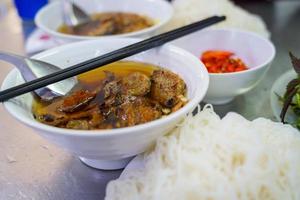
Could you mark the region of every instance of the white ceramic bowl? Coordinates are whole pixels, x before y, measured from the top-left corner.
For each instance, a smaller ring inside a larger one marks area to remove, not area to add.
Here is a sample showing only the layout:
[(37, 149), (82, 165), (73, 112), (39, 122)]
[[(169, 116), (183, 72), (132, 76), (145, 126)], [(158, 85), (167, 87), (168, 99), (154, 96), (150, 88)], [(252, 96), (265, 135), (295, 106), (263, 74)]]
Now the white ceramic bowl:
[[(50, 126), (37, 122), (33, 117), (31, 109), (33, 99), (31, 94), (26, 94), (4, 103), (4, 105), (8, 112), (21, 122), (33, 129), (48, 140), (79, 156), (82, 161), (88, 165), (96, 168), (107, 169), (115, 169), (124, 167), (130, 159), (133, 156), (143, 152), (154, 142), (156, 138), (168, 132), (181, 120), (185, 117), (187, 113), (193, 110), (203, 98), (207, 90), (209, 81), (208, 73), (205, 67), (199, 60), (189, 53), (177, 47), (170, 45), (165, 46), (147, 51), (128, 58), (127, 60), (131, 60), (151, 63), (168, 69), (180, 75), (186, 81), (189, 102), (184, 107), (164, 118), (147, 123), (131, 127), (108, 130), (91, 130), (87, 131), (58, 128)], [(138, 39), (126, 38), (117, 38), (113, 39), (108, 39), (78, 42), (51, 49), (34, 56), (34, 58), (49, 62), (63, 68), (83, 61), (138, 41)], [(2, 89), (8, 88), (24, 82), (15, 68), (6, 77), (2, 85)]]
[(210, 83), (209, 88), (204, 100), (205, 102), (215, 104), (224, 104), (229, 102), (239, 95), (246, 93), (256, 86), (261, 79), (262, 79), (269, 68), (275, 55), (275, 49), (273, 44), (268, 40), (254, 33), (239, 30), (229, 29), (206, 29), (208, 30), (199, 31), (177, 40), (171, 43), (188, 51), (200, 59), (203, 52), (209, 50), (223, 50), (230, 51), (236, 54), (237, 57), (241, 58), (250, 69), (239, 72), (218, 74), (214, 73), (209, 73)]
[(163, 0), (97, 0), (75, 0), (75, 3), (88, 13), (105, 12), (130, 12), (148, 16), (156, 21), (156, 24), (153, 26), (139, 31), (123, 34), (114, 35), (108, 36), (83, 36), (71, 35), (58, 32), (57, 30), (60, 25), (63, 24), (63, 19), (61, 5), (61, 1), (51, 3), (42, 8), (37, 14), (35, 18), (35, 22), (38, 27), (43, 30), (47, 33), (55, 37), (60, 43), (64, 43), (90, 39), (108, 38), (121, 37), (146, 37), (154, 35), (158, 30), (170, 20), (173, 14), (173, 10), (171, 5), (167, 1)]

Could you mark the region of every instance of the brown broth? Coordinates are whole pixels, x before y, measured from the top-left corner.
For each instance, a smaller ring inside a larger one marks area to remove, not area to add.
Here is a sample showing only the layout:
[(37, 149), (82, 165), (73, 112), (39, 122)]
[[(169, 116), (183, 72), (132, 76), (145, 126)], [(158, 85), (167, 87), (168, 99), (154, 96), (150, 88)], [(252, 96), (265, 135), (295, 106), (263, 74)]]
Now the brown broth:
[(87, 24), (83, 24), (75, 26), (69, 26), (62, 24), (57, 30), (62, 33), (75, 35), (92, 36), (111, 35), (128, 33), (138, 31), (143, 29), (148, 28), (154, 25), (154, 20), (148, 17), (132, 13), (118, 12), (105, 12), (101, 13), (95, 13), (91, 15), (92, 20), (89, 25)]
[(32, 109), (34, 117), (41, 122), (53, 126), (64, 128), (89, 130), (92, 129), (108, 129), (132, 126), (152, 121), (160, 118), (164, 115), (167, 115), (180, 109), (188, 101), (185, 97), (186, 93), (186, 85), (179, 75), (151, 64), (129, 61), (120, 61), (99, 68), (77, 76), (78, 83), (69, 94), (63, 97), (58, 97), (50, 102), (46, 102), (36, 99), (33, 104)]
[(113, 73), (119, 78), (123, 77), (131, 73), (136, 72), (140, 72), (150, 77), (153, 71), (160, 68), (157, 66), (145, 63), (129, 61), (120, 61), (102, 67), (85, 73), (78, 76), (77, 75), (78, 81), (82, 86), (89, 87), (89, 88), (98, 86), (102, 82), (105, 77), (105, 71), (108, 71)]
[[(117, 78), (121, 78), (133, 72), (140, 72), (144, 74), (149, 77), (150, 77), (154, 70), (159, 69), (160, 67), (153, 65), (145, 63), (129, 61), (119, 61), (117, 62), (116, 62), (82, 74), (77, 76), (78, 83), (75, 87), (75, 90), (79, 88), (84, 88), (90, 90), (92, 90), (102, 85), (102, 81), (104, 80), (105, 76), (105, 71), (108, 71), (114, 73)], [(36, 115), (53, 111), (57, 108), (55, 106), (49, 107), (49, 105), (54, 101), (50, 102), (42, 101), (36, 98), (35, 99), (33, 103), (32, 110)]]

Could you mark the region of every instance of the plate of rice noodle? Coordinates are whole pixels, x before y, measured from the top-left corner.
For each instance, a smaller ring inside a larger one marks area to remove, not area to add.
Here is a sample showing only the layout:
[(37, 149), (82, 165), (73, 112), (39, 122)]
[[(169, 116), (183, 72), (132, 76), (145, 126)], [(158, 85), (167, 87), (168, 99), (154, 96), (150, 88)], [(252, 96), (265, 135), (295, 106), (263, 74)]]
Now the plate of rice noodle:
[(207, 105), (204, 109), (194, 116), (190, 115), (170, 133), (158, 139), (154, 147), (147, 152), (133, 159), (118, 179), (110, 182), (106, 190), (106, 200), (136, 200), (140, 199), (149, 200), (171, 199), (176, 200), (243, 200), (277, 200), (300, 199), (300, 133), (290, 125), (286, 125), (263, 118), (258, 118), (250, 122), (237, 113), (229, 113), (222, 119), (216, 114), (211, 106)]
[[(211, 105), (206, 105), (201, 111), (200, 107), (195, 115), (190, 114), (173, 130), (166, 135), (158, 138), (155, 145), (143, 154), (138, 156), (131, 161), (118, 179), (112, 181), (107, 185), (105, 200), (213, 200), (300, 200), (300, 132), (291, 125), (272, 121), (264, 118), (258, 118), (252, 121), (247, 120), (239, 114), (232, 112), (221, 118), (215, 113)], [(182, 26), (214, 14), (227, 15), (227, 21), (214, 27), (236, 28), (255, 32), (267, 38), (270, 36), (263, 21), (257, 16), (249, 13), (228, 0), (176, 0), (172, 2), (176, 14), (164, 30), (168, 30)]]

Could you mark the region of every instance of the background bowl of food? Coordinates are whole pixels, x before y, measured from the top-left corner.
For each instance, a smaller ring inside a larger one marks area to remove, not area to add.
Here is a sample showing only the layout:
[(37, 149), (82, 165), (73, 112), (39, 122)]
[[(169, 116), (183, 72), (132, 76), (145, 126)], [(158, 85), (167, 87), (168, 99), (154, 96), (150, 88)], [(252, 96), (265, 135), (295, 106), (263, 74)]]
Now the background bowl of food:
[[(52, 102), (49, 106), (45, 105), (41, 107), (41, 102), (37, 103), (32, 94), (26, 94), (6, 102), (4, 106), (9, 113), (24, 124), (32, 128), (43, 137), (78, 156), (83, 162), (92, 167), (104, 169), (115, 169), (124, 167), (132, 156), (142, 153), (153, 144), (156, 138), (166, 133), (175, 127), (186, 115), (194, 109), (203, 98), (207, 90), (209, 81), (207, 70), (201, 61), (185, 50), (169, 45), (165, 45), (130, 57), (120, 63), (111, 65), (104, 68), (99, 68), (101, 75), (97, 70), (78, 77), (84, 92), (80, 93), (89, 104), (80, 105), (81, 101), (76, 106), (76, 101), (60, 100)], [(140, 39), (126, 38), (108, 39), (78, 42), (65, 45), (46, 51), (34, 56), (34, 58), (42, 60), (64, 68), (105, 53), (133, 43)], [(7, 76), (2, 85), (2, 89), (8, 88), (24, 82), (18, 71), (14, 69)], [(150, 84), (148, 90), (135, 86), (146, 85), (139, 82), (147, 79), (146, 84)], [(97, 93), (90, 102), (87, 90)], [(122, 74), (127, 76), (131, 75), (132, 79), (120, 78)], [(162, 87), (168, 90), (162, 93), (158, 90)], [(145, 75), (136, 76), (136, 71)], [(91, 89), (92, 86), (98, 81), (97, 86)], [(167, 88), (174, 88), (170, 93)], [(154, 99), (144, 100), (149, 96)], [(89, 116), (81, 115), (89, 112)], [(94, 130), (78, 130), (85, 128)], [(172, 98), (168, 99), (168, 93)], [(94, 125), (94, 122), (102, 122)], [(142, 92), (144, 96), (139, 93), (134, 92)], [(69, 97), (75, 94), (72, 92)], [(147, 67), (151, 69), (151, 74)], [(113, 87), (116, 85), (121, 87)]]
[(62, 43), (65, 42), (72, 42), (81, 40), (92, 39), (120, 37), (145, 37), (153, 35), (164, 25), (170, 20), (173, 14), (172, 6), (167, 2), (163, 0), (118, 0), (110, 1), (112, 0), (93, 1), (77, 0), (73, 2), (87, 13), (93, 15), (93, 19), (98, 18), (93, 23), (89, 23), (89, 25), (84, 25), (73, 27), (62, 26), (64, 23), (62, 9), (62, 2), (60, 1), (51, 3), (42, 8), (37, 14), (35, 18), (35, 22), (38, 27), (47, 33), (53, 36)]
[(251, 32), (232, 29), (206, 29), (208, 30), (199, 31), (177, 40), (171, 43), (186, 50), (204, 61), (209, 72), (210, 83), (208, 91), (204, 99), (205, 102), (215, 104), (224, 104), (229, 102), (237, 96), (245, 93), (253, 89), (264, 76), (271, 65), (271, 63), (275, 55), (275, 48), (271, 41)]

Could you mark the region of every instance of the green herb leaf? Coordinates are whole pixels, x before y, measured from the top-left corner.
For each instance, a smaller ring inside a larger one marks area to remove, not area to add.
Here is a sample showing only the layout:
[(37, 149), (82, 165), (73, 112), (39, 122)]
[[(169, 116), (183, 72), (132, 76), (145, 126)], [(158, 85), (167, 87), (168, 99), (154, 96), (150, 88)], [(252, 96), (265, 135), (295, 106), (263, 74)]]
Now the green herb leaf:
[(281, 122), (285, 123), (283, 122), (285, 122), (284, 119), (287, 111), (292, 101), (294, 96), (297, 92), (298, 89), (296, 87), (288, 94), (287, 95), (285, 99), (283, 107), (280, 114)]
[(300, 74), (300, 59), (299, 59), (296, 57), (290, 52), (289, 51), (289, 55), (291, 59), (293, 66), (294, 69), (299, 76)]
[(277, 93), (275, 91), (274, 93), (277, 97), (280, 102), (284, 102), (284, 98)]
[(292, 80), (288, 83), (288, 84), (286, 88), (286, 91), (284, 95), (284, 98), (286, 98), (295, 88), (296, 87), (300, 84), (300, 80), (297, 78)]
[(298, 78), (294, 79), (289, 82), (287, 86), (286, 91), (283, 98), (284, 102), (280, 115), (281, 120), (284, 124), (284, 119), (287, 111), (288, 109), (292, 104), (293, 99), (296, 94), (297, 94), (298, 90), (300, 87), (300, 59), (296, 58), (290, 51), (289, 53), (293, 67), (295, 71), (298, 75)]

